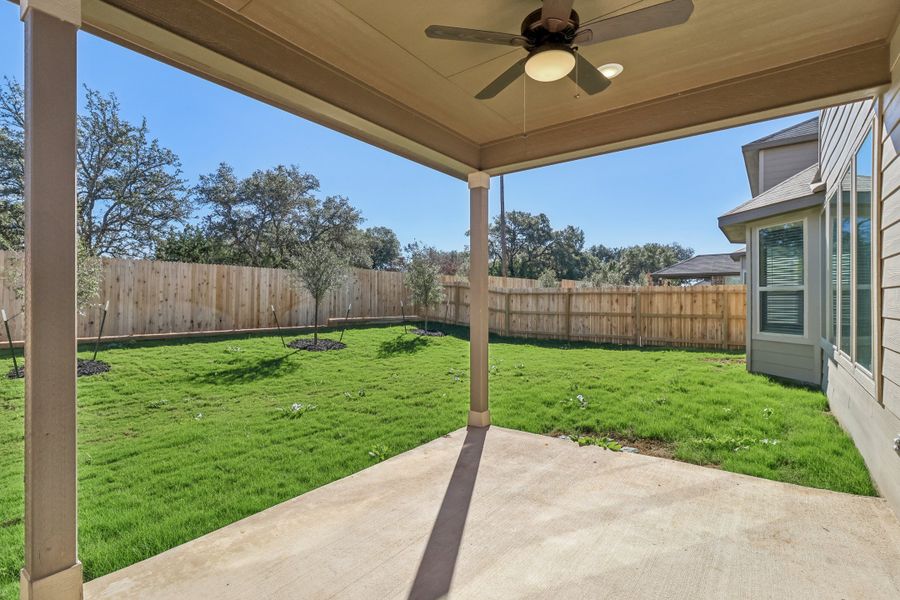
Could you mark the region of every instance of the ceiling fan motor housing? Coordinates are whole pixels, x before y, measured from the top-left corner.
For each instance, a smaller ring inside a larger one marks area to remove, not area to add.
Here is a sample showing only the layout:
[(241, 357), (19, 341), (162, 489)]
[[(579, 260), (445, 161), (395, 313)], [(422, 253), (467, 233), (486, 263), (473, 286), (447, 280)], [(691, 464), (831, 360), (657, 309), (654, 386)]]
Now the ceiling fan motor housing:
[(568, 21), (564, 24), (555, 24), (556, 31), (549, 30), (541, 20), (541, 8), (529, 14), (523, 21), (521, 27), (521, 35), (529, 40), (528, 51), (546, 44), (564, 45), (569, 46), (574, 38), (580, 24), (580, 20), (576, 11), (572, 9)]

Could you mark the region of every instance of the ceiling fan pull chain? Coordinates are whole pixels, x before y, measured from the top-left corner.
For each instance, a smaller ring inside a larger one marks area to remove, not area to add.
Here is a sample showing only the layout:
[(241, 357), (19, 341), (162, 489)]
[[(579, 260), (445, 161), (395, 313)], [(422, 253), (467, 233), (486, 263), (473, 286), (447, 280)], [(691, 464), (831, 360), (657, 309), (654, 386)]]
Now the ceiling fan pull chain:
[(574, 80), (575, 86), (575, 93), (574, 98), (579, 100), (580, 96), (579, 65), (580, 61), (576, 60), (579, 53), (579, 49), (575, 46), (572, 51), (576, 54), (575, 71), (575, 76)]

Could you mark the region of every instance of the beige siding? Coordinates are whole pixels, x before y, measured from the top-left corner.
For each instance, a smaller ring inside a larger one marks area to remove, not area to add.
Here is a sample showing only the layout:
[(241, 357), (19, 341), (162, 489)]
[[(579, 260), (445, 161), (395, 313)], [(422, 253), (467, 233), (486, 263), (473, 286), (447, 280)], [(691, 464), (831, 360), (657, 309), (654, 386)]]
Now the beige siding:
[(877, 133), (875, 161), (880, 160), (880, 195), (878, 222), (881, 233), (878, 262), (875, 275), (883, 285), (877, 306), (881, 327), (876, 331), (878, 350), (875, 359), (875, 381), (842, 356), (831, 357), (826, 362), (826, 386), (831, 410), (851, 435), (862, 454), (880, 491), (900, 515), (900, 454), (893, 449), (893, 438), (900, 435), (900, 160), (897, 155), (900, 150), (900, 27), (894, 32), (892, 44), (893, 83), (889, 90), (873, 100), (825, 110), (821, 122), (821, 156), (822, 176), (830, 193), (837, 185), (855, 151), (874, 122)]
[(816, 140), (802, 143), (764, 149), (760, 151), (759, 157), (760, 169), (760, 194), (817, 162), (818, 158), (818, 145)]
[(752, 371), (816, 385), (820, 385), (820, 361), (818, 347), (808, 344), (785, 343), (756, 339), (752, 340), (754, 358)]

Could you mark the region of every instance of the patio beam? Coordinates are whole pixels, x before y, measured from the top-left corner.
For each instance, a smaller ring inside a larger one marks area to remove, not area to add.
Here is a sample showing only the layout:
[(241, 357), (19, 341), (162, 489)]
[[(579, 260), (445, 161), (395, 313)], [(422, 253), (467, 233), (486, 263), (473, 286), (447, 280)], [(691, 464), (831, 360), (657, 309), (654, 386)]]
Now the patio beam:
[(488, 265), (488, 197), (490, 178), (488, 174), (483, 172), (476, 172), (468, 174), (468, 182), (470, 193), (470, 267), (469, 271), (470, 337), (470, 409), (467, 423), (471, 426), (485, 427), (490, 425), (490, 419), (488, 395), (488, 346), (489, 324)]
[(80, 18), (80, 0), (26, 0), (20, 8), (25, 25), (25, 309), (26, 328), (25, 431), (25, 548), (20, 593), (22, 600), (78, 600), (82, 598), (82, 570), (77, 554), (76, 465), (76, 85), (76, 39)]

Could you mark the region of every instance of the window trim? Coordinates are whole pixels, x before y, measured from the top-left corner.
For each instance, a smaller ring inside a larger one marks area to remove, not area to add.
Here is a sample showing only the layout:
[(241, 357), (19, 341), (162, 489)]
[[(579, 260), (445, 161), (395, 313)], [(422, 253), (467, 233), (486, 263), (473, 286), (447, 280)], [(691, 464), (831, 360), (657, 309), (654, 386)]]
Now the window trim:
[[(753, 279), (753, 292), (754, 318), (753, 337), (760, 340), (807, 344), (810, 342), (809, 337), (810, 296), (809, 291), (809, 227), (808, 223), (809, 215), (791, 217), (758, 225), (753, 228), (753, 267), (755, 275)], [(759, 253), (761, 245), (760, 240), (760, 234), (762, 230), (795, 223), (800, 223), (803, 229), (803, 284), (799, 286), (760, 286), (760, 272)], [(762, 291), (803, 291), (803, 334), (792, 334), (761, 331), (761, 295)]]
[[(879, 262), (880, 252), (880, 198), (876, 193), (876, 181), (880, 187), (880, 173), (877, 155), (876, 121), (873, 116), (862, 130), (862, 134), (852, 146), (848, 161), (837, 170), (840, 176), (835, 183), (835, 189), (827, 190), (823, 208), (830, 217), (830, 200), (833, 195), (836, 199), (838, 240), (832, 240), (830, 222), (826, 232), (826, 249), (824, 279), (826, 293), (824, 310), (831, 310), (829, 291), (831, 279), (829, 270), (832, 244), (837, 244), (837, 269), (836, 302), (838, 311), (835, 320), (834, 343), (828, 339), (828, 330), (824, 331), (820, 344), (835, 359), (851, 372), (863, 376), (870, 384), (876, 381), (875, 371), (880, 371), (880, 334), (879, 297), (881, 293)], [(872, 139), (872, 188), (870, 226), (873, 232), (870, 251), (872, 330), (872, 370), (868, 369), (857, 362), (856, 332), (857, 306), (856, 289), (857, 276), (856, 261), (857, 239), (857, 203), (856, 192), (857, 170), (857, 155), (870, 134)], [(850, 176), (851, 213), (850, 218), (851, 227), (850, 246), (850, 349), (841, 348), (842, 327), (840, 310), (843, 299), (840, 268), (842, 263), (842, 216), (841, 185), (848, 172)]]

